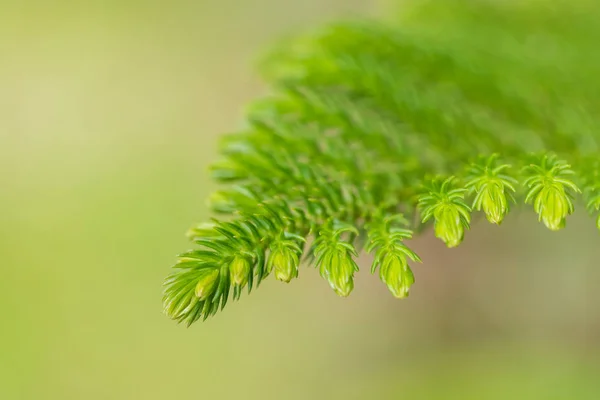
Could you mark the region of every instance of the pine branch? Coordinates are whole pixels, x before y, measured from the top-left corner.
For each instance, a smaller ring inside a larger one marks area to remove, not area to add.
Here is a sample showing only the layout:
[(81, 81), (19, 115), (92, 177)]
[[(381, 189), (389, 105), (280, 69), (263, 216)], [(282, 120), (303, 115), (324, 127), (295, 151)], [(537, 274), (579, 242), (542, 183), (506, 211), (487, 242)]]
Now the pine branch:
[(212, 178), (224, 186), (210, 197), (211, 209), (218, 218), (192, 228), (187, 235), (198, 247), (180, 255), (171, 275), (165, 280), (164, 309), (171, 318), (189, 325), (224, 308), (230, 298), (239, 299), (243, 290), (251, 291), (271, 274), (286, 284), (299, 276), (302, 262), (315, 265), (336, 294), (347, 297), (353, 289), (358, 255), (363, 247), (375, 257), (371, 269), (397, 298), (406, 298), (415, 280), (410, 264), (422, 261), (405, 242), (430, 225), (447, 247), (455, 247), (468, 237), (472, 214), (482, 212), (489, 222), (500, 225), (516, 202), (530, 204), (541, 222), (551, 230), (561, 230), (579, 202), (587, 206), (600, 230), (600, 127), (597, 72), (600, 68), (596, 42), (589, 38), (600, 31), (591, 15), (600, 16), (598, 2), (556, 2), (554, 8), (541, 8), (532, 3), (509, 4), (472, 0), (420, 2), (398, 21), (365, 20), (337, 23), (285, 43), (267, 58), (263, 67), (273, 93), (249, 106), (246, 129), (222, 138), (221, 160), (211, 167)]

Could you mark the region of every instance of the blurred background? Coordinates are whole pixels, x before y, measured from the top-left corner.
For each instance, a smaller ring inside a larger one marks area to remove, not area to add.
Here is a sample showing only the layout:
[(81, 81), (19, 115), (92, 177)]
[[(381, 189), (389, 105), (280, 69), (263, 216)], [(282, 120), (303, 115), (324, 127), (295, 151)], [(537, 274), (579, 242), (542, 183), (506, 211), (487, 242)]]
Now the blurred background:
[(213, 188), (205, 168), (217, 158), (217, 137), (240, 126), (244, 104), (266, 90), (252, 69), (256, 57), (281, 35), (301, 31), (336, 17), (382, 13), (385, 1), (345, 0), (306, 0), (295, 2), (272, 0), (106, 0), (70, 1), (0, 0), (0, 335), (0, 399), (170, 399), (185, 398), (308, 399), (596, 399), (600, 398), (600, 285), (598, 233), (583, 211), (570, 218), (569, 228), (557, 233), (546, 230), (531, 212), (515, 214), (499, 229), (482, 221), (475, 224), (460, 249), (448, 250), (429, 232), (412, 243), (425, 262), (414, 270), (417, 280), (409, 300), (398, 302), (366, 267), (357, 275), (356, 288), (350, 299), (338, 298), (313, 268), (303, 268), (299, 279), (288, 285), (273, 280), (212, 319), (188, 329), (169, 320), (161, 311), (161, 284), (177, 254), (189, 247), (183, 234), (191, 224), (208, 218), (204, 200)]

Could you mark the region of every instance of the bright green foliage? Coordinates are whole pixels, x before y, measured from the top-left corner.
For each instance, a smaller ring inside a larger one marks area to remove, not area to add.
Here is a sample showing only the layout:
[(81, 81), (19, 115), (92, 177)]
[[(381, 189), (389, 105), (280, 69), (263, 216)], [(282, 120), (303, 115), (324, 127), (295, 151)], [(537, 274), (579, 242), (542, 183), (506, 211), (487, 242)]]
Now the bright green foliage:
[(195, 295), (201, 300), (205, 300), (209, 298), (209, 296), (213, 294), (217, 287), (219, 275), (219, 270), (216, 268), (206, 268), (201, 270), (202, 274), (199, 274), (198, 282), (196, 286)]
[(600, 210), (600, 158), (592, 156), (583, 161), (582, 164), (583, 168), (580, 173), (581, 177), (584, 196), (589, 214), (597, 213), (596, 222), (596, 227), (600, 230)]
[(371, 270), (373, 274), (379, 266), (379, 275), (381, 280), (385, 283), (392, 294), (397, 298), (403, 298), (408, 296), (410, 287), (415, 281), (413, 273), (408, 264), (408, 259), (421, 263), (420, 257), (404, 244), (404, 240), (412, 238), (413, 234), (411, 230), (402, 228), (408, 226), (408, 222), (401, 214), (395, 214), (383, 218), (379, 215), (375, 217), (371, 223), (366, 227), (368, 234), (369, 243), (367, 247), (368, 252), (376, 250)]
[(561, 229), (579, 202), (586, 204), (600, 230), (600, 99), (599, 2), (590, 0), (530, 0), (516, 1), (454, 0), (436, 1), (414, 0), (403, 3), (401, 17), (388, 20), (363, 20), (338, 23), (285, 42), (265, 60), (263, 71), (272, 89), (270, 95), (249, 105), (243, 129), (222, 139), (221, 159), (211, 167), (212, 178), (224, 186), (210, 198), (210, 206), (217, 219), (190, 229), (188, 236), (198, 248), (183, 254), (165, 283), (164, 310), (172, 319), (189, 324), (222, 310), (229, 298), (238, 299), (245, 287), (249, 292), (271, 274), (284, 283), (297, 277), (301, 262), (313, 263), (337, 295), (346, 296), (353, 290), (357, 254), (363, 245), (375, 255), (372, 267), (395, 297), (406, 298), (415, 279), (408, 263), (421, 261), (405, 242), (432, 223), (434, 234), (451, 248), (461, 244), (471, 223), (471, 213), (484, 215), (490, 223), (501, 224), (515, 203), (529, 203), (549, 230)]
[[(600, 209), (600, 193), (597, 192), (600, 191), (600, 190), (596, 189), (596, 192), (592, 197), (587, 206), (590, 212), (590, 213), (599, 211)], [(596, 218), (596, 225), (599, 230), (600, 230), (600, 214), (598, 214)]]
[(433, 219), (435, 236), (441, 239), (450, 248), (458, 246), (463, 240), (465, 231), (469, 229), (470, 225), (470, 209), (464, 200), (465, 193), (467, 189), (454, 187), (454, 176), (444, 180), (436, 179), (426, 188), (426, 192), (419, 197), (418, 203), (422, 218), (423, 223)]
[(230, 276), (231, 281), (233, 285), (241, 289), (248, 283), (248, 277), (251, 272), (250, 263), (244, 256), (235, 255), (229, 266)]
[(573, 198), (574, 193), (580, 192), (577, 186), (569, 179), (575, 174), (564, 161), (557, 160), (556, 156), (552, 155), (543, 155), (537, 163), (533, 163), (525, 168), (525, 173), (527, 177), (524, 183), (528, 190), (525, 202), (533, 204), (535, 212), (538, 214), (540, 220), (551, 230), (559, 230), (565, 226), (567, 216), (573, 213), (574, 209)]
[[(350, 294), (354, 287), (354, 274), (359, 268), (353, 258), (357, 256), (357, 252), (352, 243), (354, 235), (358, 235), (358, 231), (353, 226), (337, 222), (332, 223), (327, 223), (319, 232), (318, 236), (313, 245), (313, 252), (316, 260), (316, 264), (322, 277), (328, 281), (332, 289), (340, 296), (346, 297)], [(350, 237), (346, 240), (341, 237), (345, 234)]]
[(286, 233), (285, 237), (274, 240), (270, 247), (270, 253), (267, 262), (267, 273), (270, 273), (274, 268), (276, 279), (288, 283), (294, 278), (298, 276), (299, 257), (301, 256), (302, 252), (301, 244), (305, 243), (305, 239), (299, 236)]
[(495, 154), (489, 157), (483, 157), (471, 165), (468, 178), (465, 187), (469, 189), (471, 194), (475, 194), (472, 206), (473, 210), (483, 210), (489, 222), (500, 225), (503, 220), (509, 211), (509, 201), (515, 201), (511, 192), (516, 192), (515, 185), (517, 184), (517, 180), (507, 175), (505, 171), (509, 169), (511, 165), (505, 164), (498, 165), (497, 160), (497, 155)]

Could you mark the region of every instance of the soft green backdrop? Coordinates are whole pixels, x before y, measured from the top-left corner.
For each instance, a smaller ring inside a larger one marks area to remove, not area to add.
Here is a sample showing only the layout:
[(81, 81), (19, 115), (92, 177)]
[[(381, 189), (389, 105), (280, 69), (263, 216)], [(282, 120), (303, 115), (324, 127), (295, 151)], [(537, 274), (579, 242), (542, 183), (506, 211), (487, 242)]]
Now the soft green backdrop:
[(188, 247), (183, 234), (190, 224), (207, 217), (203, 200), (214, 186), (207, 180), (206, 166), (215, 158), (218, 135), (238, 127), (244, 104), (265, 89), (252, 71), (253, 58), (278, 37), (342, 15), (372, 13), (385, 2), (353, 0), (306, 0), (295, 2), (268, 0), (141, 1), (0, 0), (0, 399), (229, 399), (238, 396), (248, 399), (600, 399), (600, 309), (599, 234), (581, 213), (570, 220), (568, 229), (555, 234), (544, 229), (530, 212), (513, 215), (500, 229), (479, 221), (459, 250), (447, 250), (429, 234), (413, 242), (425, 263), (414, 270), (418, 281), (409, 300), (396, 301), (366, 268), (358, 275), (355, 293), (348, 299), (337, 298), (314, 269), (303, 268), (300, 278), (288, 286), (272, 280), (210, 321), (185, 329), (161, 315), (161, 284), (175, 255)]

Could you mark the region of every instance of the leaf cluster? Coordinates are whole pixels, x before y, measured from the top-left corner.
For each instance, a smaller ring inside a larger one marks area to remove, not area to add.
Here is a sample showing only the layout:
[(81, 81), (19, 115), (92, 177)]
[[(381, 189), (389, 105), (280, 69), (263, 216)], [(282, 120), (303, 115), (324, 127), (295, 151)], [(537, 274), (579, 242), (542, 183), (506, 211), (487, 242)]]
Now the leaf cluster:
[(442, 2), (417, 2), (394, 20), (358, 20), (332, 24), (284, 43), (266, 58), (262, 69), (273, 92), (248, 106), (245, 128), (224, 137), (220, 149), (222, 158), (211, 167), (212, 178), (224, 186), (209, 199), (216, 219), (192, 228), (188, 235), (197, 248), (182, 254), (164, 285), (164, 310), (172, 319), (189, 324), (214, 314), (225, 306), (230, 296), (237, 300), (246, 287), (249, 292), (272, 273), (280, 281), (289, 282), (298, 276), (302, 261), (315, 265), (336, 294), (346, 297), (353, 290), (357, 256), (364, 246), (374, 256), (372, 268), (395, 297), (405, 298), (415, 280), (410, 264), (421, 260), (405, 243), (429, 225), (448, 247), (457, 247), (467, 236), (474, 213), (481, 213), (492, 223), (500, 225), (516, 204), (527, 204), (550, 230), (562, 229), (580, 201), (587, 206), (600, 230), (600, 117), (599, 82), (600, 56), (592, 33), (600, 33), (595, 17), (600, 16), (599, 2), (556, 0), (554, 7), (540, 7), (534, 2), (494, 2), (471, 0), (450, 0)]

